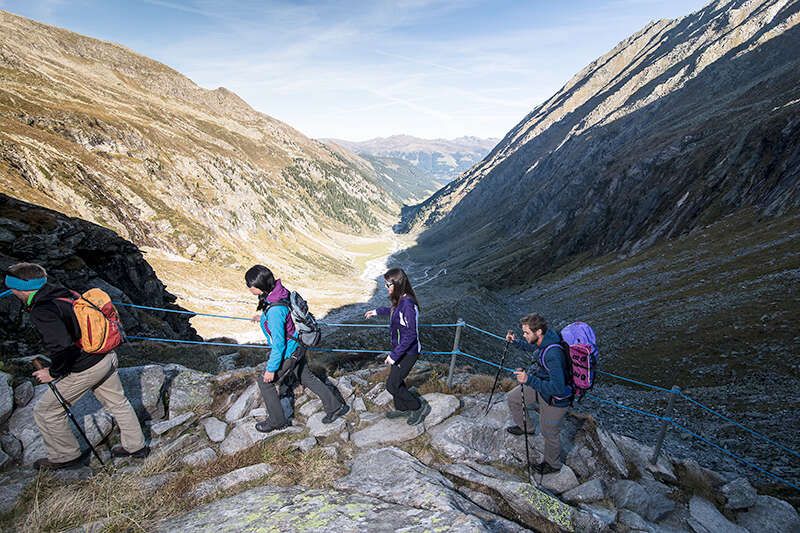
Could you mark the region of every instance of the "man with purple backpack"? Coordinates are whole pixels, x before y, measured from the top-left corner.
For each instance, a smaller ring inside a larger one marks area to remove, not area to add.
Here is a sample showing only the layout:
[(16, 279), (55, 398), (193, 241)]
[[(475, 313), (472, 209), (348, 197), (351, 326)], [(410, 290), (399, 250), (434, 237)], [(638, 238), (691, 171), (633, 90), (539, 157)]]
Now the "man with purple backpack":
[[(520, 368), (516, 370), (515, 375), (520, 385), (508, 393), (507, 400), (515, 426), (508, 427), (507, 432), (522, 436), (527, 428), (529, 434), (533, 433), (533, 422), (525, 417), (527, 412), (522, 403), (532, 404), (539, 413), (541, 431), (544, 438), (544, 461), (533, 468), (542, 475), (560, 471), (562, 464), (560, 457), (560, 429), (563, 418), (577, 391), (580, 395), (586, 390), (580, 377), (574, 378), (572, 374), (576, 369), (586, 377), (586, 383), (590, 385), (589, 370), (581, 372), (582, 365), (576, 365), (570, 358), (574, 343), (576, 348), (595, 344), (594, 334), (588, 325), (581, 323), (572, 324), (563, 330), (561, 336), (557, 331), (549, 329), (544, 318), (536, 313), (522, 317), (520, 323), (525, 341), (517, 339), (510, 330), (505, 337), (507, 341), (528, 352), (534, 352), (533, 363), (527, 371)], [(573, 340), (562, 339), (562, 335)], [(586, 336), (591, 332), (591, 340)]]

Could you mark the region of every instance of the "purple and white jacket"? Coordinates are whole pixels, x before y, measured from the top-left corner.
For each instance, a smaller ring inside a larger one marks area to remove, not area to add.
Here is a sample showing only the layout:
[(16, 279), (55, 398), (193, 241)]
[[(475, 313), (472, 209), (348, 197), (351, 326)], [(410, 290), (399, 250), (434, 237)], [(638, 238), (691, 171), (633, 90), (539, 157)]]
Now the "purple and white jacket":
[(375, 310), (379, 316), (388, 316), (391, 312), (390, 331), (392, 350), (389, 356), (395, 364), (407, 354), (415, 356), (421, 352), (421, 346), (418, 333), (418, 321), (419, 311), (415, 302), (410, 296), (402, 296), (392, 314), (392, 308), (386, 307), (380, 307)]

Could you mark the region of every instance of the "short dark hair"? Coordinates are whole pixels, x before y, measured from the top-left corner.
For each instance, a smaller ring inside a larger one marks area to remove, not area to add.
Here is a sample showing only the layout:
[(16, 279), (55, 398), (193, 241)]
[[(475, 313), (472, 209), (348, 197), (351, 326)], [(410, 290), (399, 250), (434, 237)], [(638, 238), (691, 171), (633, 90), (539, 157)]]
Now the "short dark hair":
[(276, 286), (276, 281), (274, 276), (270, 269), (262, 265), (253, 265), (245, 274), (245, 280), (247, 287), (254, 287), (261, 290), (262, 294), (260, 295), (257, 310), (267, 309), (268, 304), (267, 297)]
[(33, 263), (23, 263), (25, 262), (15, 264), (9, 267), (7, 271), (10, 275), (25, 281), (40, 278), (47, 277), (47, 272), (41, 265)]
[(520, 326), (527, 325), (533, 333), (541, 328), (542, 334), (546, 333), (548, 328), (546, 321), (541, 315), (534, 313), (533, 314), (529, 314), (520, 319)]

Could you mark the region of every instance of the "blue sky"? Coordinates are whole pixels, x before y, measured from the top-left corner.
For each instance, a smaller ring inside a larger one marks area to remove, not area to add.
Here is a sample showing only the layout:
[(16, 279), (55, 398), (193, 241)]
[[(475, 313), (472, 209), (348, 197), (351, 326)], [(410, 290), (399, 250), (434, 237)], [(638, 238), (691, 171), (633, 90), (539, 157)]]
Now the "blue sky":
[(354, 141), (402, 133), (428, 138), (449, 138), (465, 135), (501, 137), (535, 106), (554, 93), (580, 69), (652, 20), (679, 17), (700, 9), (707, 2), (699, 0), (576, 0), (554, 1), (405, 0), (392, 2), (314, 2), (191, 0), (0, 0), (0, 8), (89, 36), (116, 42), (171, 66), (205, 88), (228, 87), (258, 110), (281, 120), (312, 137), (336, 137)]

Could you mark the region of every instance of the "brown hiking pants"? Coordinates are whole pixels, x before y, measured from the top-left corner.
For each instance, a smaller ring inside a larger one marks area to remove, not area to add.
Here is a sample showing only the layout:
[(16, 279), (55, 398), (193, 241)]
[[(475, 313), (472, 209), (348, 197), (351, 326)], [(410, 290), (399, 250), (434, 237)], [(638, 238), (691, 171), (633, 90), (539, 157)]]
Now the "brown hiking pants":
[[(70, 405), (76, 402), (83, 394), (92, 389), (97, 399), (112, 416), (120, 428), (121, 444), (128, 452), (135, 452), (142, 448), (145, 442), (139, 421), (123, 390), (117, 369), (117, 355), (112, 351), (105, 355), (99, 363), (81, 372), (69, 374), (54, 383), (59, 392)], [(80, 448), (63, 408), (49, 387), (34, 407), (34, 419), (42, 435), (49, 460), (55, 462), (66, 462), (80, 457)], [(98, 385), (101, 380), (111, 372), (113, 366), (113, 371), (107, 379)]]
[[(544, 460), (551, 466), (559, 469), (562, 465), (560, 458), (560, 426), (568, 408), (548, 405), (537, 391), (525, 384), (525, 400), (529, 407), (533, 406), (539, 413), (541, 432), (544, 437)], [(519, 428), (524, 428), (523, 422), (524, 418), (521, 386), (517, 386), (507, 394), (507, 401), (514, 422)], [(526, 421), (528, 431), (533, 433), (534, 425), (529, 415)]]

